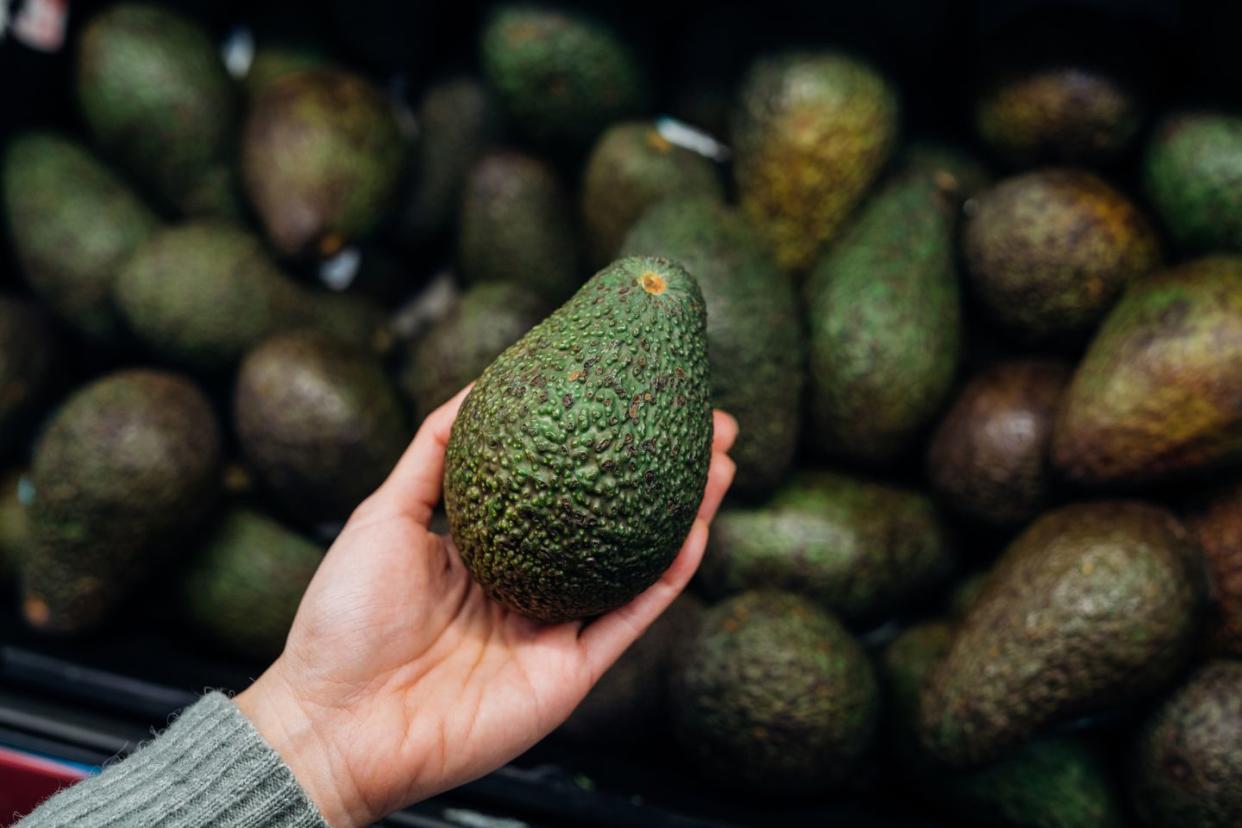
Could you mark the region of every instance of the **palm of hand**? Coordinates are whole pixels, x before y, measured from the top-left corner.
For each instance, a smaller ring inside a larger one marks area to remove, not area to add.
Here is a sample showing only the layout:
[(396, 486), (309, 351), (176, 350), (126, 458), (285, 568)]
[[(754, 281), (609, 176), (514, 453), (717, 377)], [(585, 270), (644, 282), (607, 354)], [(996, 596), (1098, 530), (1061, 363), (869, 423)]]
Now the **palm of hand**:
[[(407, 804), (478, 777), (524, 751), (563, 721), (612, 662), (680, 592), (699, 564), (710, 523), (734, 470), (725, 454), (737, 430), (730, 419), (718, 415), (712, 467), (702, 508), (681, 554), (659, 582), (628, 605), (590, 623), (539, 624), (494, 604), (470, 577), (450, 539), (427, 529), (440, 492), (444, 449), (462, 394), (430, 417), (388, 481), (357, 510), (326, 557), (304, 598), (283, 655), (259, 681), (282, 687), (280, 695), (308, 721), (315, 759), (284, 757), (332, 824), (363, 824)], [(335, 789), (317, 794), (302, 775), (328, 779)]]

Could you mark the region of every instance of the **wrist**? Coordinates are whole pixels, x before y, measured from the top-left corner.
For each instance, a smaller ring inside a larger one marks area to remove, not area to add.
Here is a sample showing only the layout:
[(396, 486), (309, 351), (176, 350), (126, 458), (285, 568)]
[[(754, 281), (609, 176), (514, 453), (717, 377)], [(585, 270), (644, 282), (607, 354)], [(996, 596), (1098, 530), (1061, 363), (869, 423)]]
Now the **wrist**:
[(236, 696), (234, 702), (266, 742), (290, 769), (299, 785), (332, 828), (351, 828), (369, 825), (378, 815), (368, 813), (365, 803), (339, 759), (332, 735), (337, 728), (331, 717), (302, 702), (284, 676), (278, 660), (246, 690)]

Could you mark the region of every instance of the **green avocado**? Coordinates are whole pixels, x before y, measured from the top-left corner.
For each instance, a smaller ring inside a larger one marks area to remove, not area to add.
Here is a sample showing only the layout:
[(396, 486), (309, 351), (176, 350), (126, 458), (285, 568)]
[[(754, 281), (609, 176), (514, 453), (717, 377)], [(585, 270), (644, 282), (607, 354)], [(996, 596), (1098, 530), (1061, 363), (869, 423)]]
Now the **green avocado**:
[(1155, 711), (1138, 735), (1132, 770), (1132, 789), (1143, 824), (1152, 828), (1232, 828), (1242, 823), (1242, 700), (1242, 662), (1221, 660), (1207, 663)]
[(723, 510), (712, 526), (709, 547), (698, 576), (705, 593), (718, 597), (751, 589), (774, 588), (801, 592), (851, 623), (875, 622), (891, 615), (910, 601), (942, 586), (955, 567), (956, 558), (946, 530), (929, 499), (919, 493), (834, 473), (820, 472), (797, 475), (760, 508)]
[(645, 212), (622, 245), (622, 255), (660, 255), (677, 261), (695, 276), (706, 302), (708, 349), (714, 406), (729, 412), (739, 423), (739, 434), (730, 454), (737, 466), (732, 490), (750, 495), (765, 494), (784, 479), (794, 459), (799, 434), (805, 378), (805, 336), (792, 280), (773, 265), (743, 217), (711, 196), (668, 198)]
[(1006, 74), (988, 87), (976, 103), (974, 114), (975, 129), (984, 145), (996, 156), (1012, 166), (1026, 167), (1042, 162), (1073, 163), (1104, 163), (1116, 160), (1133, 142), (1143, 121), (1143, 106), (1132, 90), (1112, 75), (1090, 66), (1065, 64), (1031, 68)]
[(393, 206), (405, 161), (406, 147), (391, 104), (368, 80), (344, 70), (325, 68), (286, 75), (266, 86), (251, 103), (242, 134), (241, 161), (245, 189), (273, 247), (287, 257), (332, 256), (346, 243), (364, 239), (375, 231)]
[(79, 39), (76, 73), (77, 98), (88, 129), (104, 154), (115, 159), (165, 204), (184, 214), (240, 216), (233, 165), (239, 98), (210, 34), (196, 22), (166, 8), (141, 3), (118, 3), (89, 19)]
[(380, 323), (375, 312), (363, 299), (307, 289), (286, 276), (269, 257), (260, 240), (234, 225), (207, 219), (161, 230), (146, 240), (121, 269), (114, 288), (114, 299), (130, 330), (147, 346), (164, 358), (202, 370), (222, 370), (234, 365), (263, 339), (277, 332), (302, 327), (315, 328), (355, 345), (368, 345)]
[(1062, 475), (1076, 483), (1094, 485), (1135, 485), (1200, 472), (1238, 461), (1242, 456), (1242, 328), (1242, 257), (1216, 256), (1193, 260), (1151, 275), (1132, 284), (1098, 330), (1063, 397), (1053, 434), (1052, 459)]
[(613, 744), (639, 742), (667, 732), (668, 697), (671, 670), (685, 657), (689, 640), (697, 633), (705, 608), (701, 601), (693, 595), (683, 593), (669, 607), (622, 655), (605, 673), (560, 729), (561, 733), (578, 742)]
[(524, 285), (554, 305), (566, 300), (580, 285), (577, 244), (568, 197), (553, 168), (539, 159), (514, 151), (502, 150), (488, 153), (473, 166), (464, 186), (458, 226), (458, 264), (462, 275), (469, 283), (504, 282)]
[(1199, 632), (1206, 587), (1202, 574), (1202, 554), (1183, 526), (1168, 511), (1135, 501), (1102, 501), (1065, 507), (1039, 518), (1008, 547), (989, 575), (982, 593), (964, 618), (946, 659), (932, 672), (922, 694), (920, 716), (921, 742), (934, 757), (951, 766), (962, 767), (996, 760), (1070, 718), (1142, 699), (1168, 685), (1180, 671)]
[(47, 395), (54, 380), (56, 340), (48, 320), (39, 307), (24, 300), (0, 294), (0, 454), (5, 453), (17, 445), (39, 412), (38, 408)]
[(214, 412), (199, 389), (180, 375), (148, 370), (127, 370), (108, 375), (75, 392), (53, 415), (34, 451), (31, 475), (35, 494), (29, 512), (31, 542), (21, 560), (22, 610), (27, 622), (41, 631), (76, 634), (98, 625), (194, 531), (213, 504), (219, 483), (221, 436)]
[(896, 177), (866, 204), (856, 221), (817, 264), (805, 286), (810, 333), (809, 352), (812, 437), (822, 453), (871, 465), (884, 465), (898, 458), (937, 414), (952, 388), (962, 350), (962, 319), (958, 281), (954, 265), (955, 202), (929, 175), (913, 174)]
[(424, 94), (415, 112), (419, 135), (413, 151), (409, 181), (402, 195), (396, 222), (396, 231), (403, 241), (413, 244), (424, 242), (445, 230), (454, 218), (468, 174), (476, 161), (499, 134), (500, 118), (491, 95), (481, 82), (471, 77), (457, 77), (432, 85)]
[(549, 307), (543, 299), (524, 287), (503, 282), (490, 282), (477, 285), (464, 293), (446, 316), (437, 322), (408, 348), (401, 380), (402, 388), (413, 401), (415, 410), (420, 420), (480, 376), (491, 363), (547, 315)]
[(943, 660), (952, 645), (954, 630), (947, 622), (929, 621), (907, 629), (883, 649), (879, 662), (889, 701), (889, 743), (906, 781), (920, 796), (970, 824), (988, 827), (1002, 825), (1017, 828), (1120, 828), (1126, 823), (1121, 804), (1101, 756), (1085, 739), (1077, 736), (1052, 736), (1036, 740), (1009, 757), (974, 770), (948, 771), (937, 766), (922, 753), (917, 734), (919, 696), (929, 673)]
[(1176, 241), (1190, 251), (1219, 251), (1242, 252), (1242, 117), (1207, 111), (1177, 113), (1168, 117), (1155, 129), (1147, 147), (1143, 167), (1146, 190), (1159, 216)]
[(1213, 602), (1215, 611), (1208, 640), (1210, 650), (1217, 655), (1242, 658), (1242, 482), (1236, 479), (1192, 496), (1183, 509), (1183, 520), (1202, 546), (1213, 587)]
[(684, 656), (675, 668), (672, 693), (673, 734), (697, 771), (723, 790), (756, 793), (771, 797), (793, 797), (820, 794), (845, 781), (853, 767), (868, 751), (877, 726), (880, 704), (877, 681), (870, 662), (860, 644), (834, 618), (803, 597), (787, 593), (760, 590), (733, 597), (707, 611), (697, 635), (687, 643)]
[(1092, 173), (1068, 168), (1048, 168), (1005, 179), (973, 200), (963, 231), (963, 253), (974, 292), (986, 312), (1006, 331), (1024, 342), (1073, 341), (1091, 331), (1120, 296), (1126, 284), (1159, 266), (1161, 255), (1156, 232), (1128, 198)]
[(571, 11), (520, 3), (503, 3), (492, 12), (483, 29), (480, 47), (483, 74), (508, 116), (520, 130), (538, 142), (584, 146), (611, 122), (639, 113), (648, 106), (647, 76), (636, 54), (614, 31), (596, 19)]
[(546, 622), (592, 617), (624, 604), (655, 582), (675, 557), (693, 523), (703, 495), (711, 452), (712, 428), (704, 303), (696, 281), (681, 267), (664, 258), (624, 258), (596, 274), (566, 303), (489, 365), (463, 403), (452, 430), (446, 454), (445, 503), (453, 537), (466, 567), (491, 598), (511, 609)]
[(1010, 360), (991, 365), (968, 381), (933, 434), (926, 457), (927, 477), (939, 498), (955, 512), (998, 527), (1019, 526), (1039, 514), (1052, 501), (1053, 477), (1048, 456), (1056, 410), (1070, 376), (1070, 369), (1061, 363), (1045, 360)]
[(182, 592), (185, 617), (197, 630), (225, 648), (251, 659), (270, 660), (280, 653), (302, 597), (324, 554), (320, 547), (268, 517), (248, 509), (234, 507), (212, 524), (183, 576)]
[(109, 296), (118, 270), (139, 244), (159, 226), (157, 218), (122, 180), (79, 145), (60, 134), (49, 132), (24, 132), (10, 139), (5, 150), (2, 174), (5, 218), (15, 254), (26, 282), (51, 311), (84, 336), (96, 341), (114, 339), (122, 326)]
[(772, 252), (779, 267), (800, 272), (812, 266), (825, 244), (836, 236), (886, 164), (894, 148), (898, 127), (898, 98), (892, 84), (868, 64), (836, 51), (797, 52), (761, 59), (753, 65), (743, 83), (732, 127), (736, 178), (741, 205)]
[(673, 144), (661, 134), (653, 122), (630, 121), (612, 125), (600, 137), (589, 156), (583, 177), (581, 209), (584, 229), (593, 264), (601, 267), (616, 256), (630, 229), (647, 208), (668, 197), (700, 194), (723, 199), (723, 189), (712, 162), (700, 155)]
[(245, 461), (268, 490), (291, 513), (310, 524), (343, 520), (384, 481), (411, 437), (401, 403), (377, 358), (317, 332), (296, 331), (271, 337), (248, 354), (239, 368), (234, 393), (234, 424)]

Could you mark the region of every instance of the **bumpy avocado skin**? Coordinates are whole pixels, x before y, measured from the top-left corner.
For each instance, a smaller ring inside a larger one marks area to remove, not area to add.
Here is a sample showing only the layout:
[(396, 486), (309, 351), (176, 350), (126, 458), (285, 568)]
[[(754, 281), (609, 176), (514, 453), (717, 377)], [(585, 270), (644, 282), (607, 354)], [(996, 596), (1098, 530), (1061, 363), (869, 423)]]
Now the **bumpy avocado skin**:
[(166, 204), (186, 215), (239, 215), (231, 163), (237, 127), (238, 96), (209, 33), (193, 21), (167, 9), (141, 3), (119, 3), (92, 17), (81, 34), (77, 57), (77, 97), (88, 128), (102, 150), (128, 170)]
[(1230, 828), (1242, 823), (1242, 707), (1242, 662), (1218, 660), (1205, 664), (1155, 712), (1140, 733), (1136, 747), (1132, 790), (1145, 825), (1155, 828)]
[(994, 177), (987, 165), (964, 149), (956, 145), (932, 140), (915, 140), (906, 146), (899, 154), (896, 160), (896, 168), (931, 175), (941, 189), (956, 196), (963, 203), (994, 184)]
[(540, 621), (556, 621), (590, 617), (622, 605), (653, 583), (672, 561), (691, 526), (704, 491), (711, 450), (712, 430), (704, 303), (697, 283), (682, 267), (666, 259), (634, 257), (620, 260), (594, 276), (576, 295), (491, 363), (465, 400), (455, 421), (446, 454), (445, 502), (453, 538), (473, 578), (499, 603)]
[(420, 420), (482, 374), (491, 363), (546, 316), (550, 308), (542, 298), (521, 286), (503, 282), (479, 284), (463, 294), (449, 314), (439, 321), (409, 348), (401, 379), (402, 388), (410, 397)]
[(741, 204), (783, 269), (801, 271), (812, 266), (825, 243), (834, 238), (855, 206), (860, 202), (893, 152), (898, 126), (898, 99), (890, 83), (868, 65), (844, 54), (829, 52), (797, 52), (762, 59), (753, 66), (743, 84), (732, 127), (736, 178)]
[(234, 423), (246, 463), (287, 510), (310, 524), (343, 519), (386, 478), (411, 436), (400, 401), (377, 359), (327, 336), (309, 331), (296, 331), (270, 338), (246, 356), (239, 369), (234, 394)]
[(960, 291), (954, 265), (955, 204), (930, 176), (913, 174), (895, 179), (868, 202), (853, 225), (815, 267), (805, 286), (809, 329), (809, 371), (813, 438), (821, 452), (872, 465), (884, 465), (899, 457), (938, 412), (951, 389), (962, 352)]
[(5, 148), (3, 174), (4, 207), (10, 238), (25, 281), (56, 315), (84, 336), (97, 341), (115, 338), (121, 323), (109, 297), (117, 271), (138, 245), (159, 226), (157, 218), (119, 178), (77, 143), (53, 132), (24, 132), (13, 137)]
[(524, 285), (554, 305), (566, 300), (581, 284), (578, 268), (577, 241), (568, 197), (552, 166), (536, 158), (518, 152), (501, 150), (488, 153), (472, 169), (464, 185), (458, 227), (458, 264), (463, 277), (470, 282), (507, 282)]
[(1013, 542), (992, 570), (978, 600), (964, 617), (949, 654), (929, 679), (921, 698), (920, 727), (924, 747), (945, 764), (962, 767), (998, 759), (1051, 727), (1070, 718), (1139, 699), (1167, 685), (1177, 675), (1199, 631), (1205, 594), (1201, 551), (1171, 512), (1135, 501), (1103, 501), (1069, 506), (1042, 516)]
[(232, 651), (249, 658), (270, 660), (280, 653), (302, 597), (324, 554), (320, 547), (261, 513), (234, 507), (220, 517), (210, 529), (183, 576), (182, 589), (185, 615), (198, 631)]
[(1128, 198), (1094, 174), (1069, 168), (1047, 168), (1006, 179), (977, 197), (963, 229), (963, 251), (974, 292), (989, 315), (1010, 334), (1025, 342), (1071, 341), (1091, 331), (1132, 280), (1142, 276), (1160, 265), (1161, 251), (1154, 228)]
[(1122, 808), (1101, 757), (1081, 737), (1054, 736), (1037, 740), (1007, 758), (975, 770), (953, 772), (937, 767), (922, 751), (917, 738), (919, 696), (927, 677), (949, 652), (955, 632), (950, 624), (931, 620), (905, 630), (883, 650), (879, 663), (889, 702), (889, 739), (891, 748), (907, 781), (924, 797), (974, 825), (991, 826), (1001, 824), (1015, 828), (1121, 828), (1125, 823)]
[(242, 134), (241, 161), (245, 189), (272, 245), (284, 256), (331, 256), (344, 244), (370, 236), (385, 218), (395, 198), (407, 152), (392, 109), (380, 91), (364, 78), (343, 70), (326, 68), (287, 75), (271, 83), (252, 101)]
[(424, 95), (415, 114), (419, 132), (411, 163), (410, 182), (403, 196), (397, 221), (398, 232), (404, 241), (416, 244), (427, 240), (444, 231), (454, 217), (467, 176), (478, 159), (499, 134), (500, 120), (495, 101), (481, 82), (471, 77), (457, 77), (435, 84)]
[(1079, 365), (1063, 399), (1054, 429), (1052, 451), (1054, 465), (1069, 479), (1084, 485), (1137, 485), (1210, 469), (1242, 458), (1242, 384), (1236, 381), (1238, 364), (1242, 359), (1242, 257), (1216, 256), (1196, 259), (1151, 275), (1134, 283), (1106, 318)]
[(629, 231), (645, 210), (666, 197), (704, 194), (723, 199), (722, 185), (712, 162), (706, 158), (669, 142), (651, 122), (630, 121), (612, 125), (600, 137), (589, 156), (583, 178), (581, 207), (584, 229), (593, 264), (600, 268), (616, 256)]
[(1017, 526), (1035, 517), (1052, 501), (1054, 479), (1048, 455), (1057, 407), (1071, 374), (1065, 364), (1044, 360), (1013, 360), (994, 364), (969, 380), (935, 431), (927, 453), (927, 476), (940, 500), (958, 513), (997, 527)]
[(0, 455), (16, 445), (35, 416), (52, 383), (57, 341), (48, 320), (38, 306), (18, 298), (0, 295)]
[(584, 146), (611, 122), (640, 112), (647, 107), (649, 94), (646, 76), (636, 54), (610, 28), (588, 17), (542, 6), (510, 3), (497, 7), (484, 26), (480, 45), (482, 72), (505, 112), (519, 129), (538, 142)]
[(1219, 251), (1242, 252), (1242, 117), (1207, 111), (1196, 111), (1169, 115), (1154, 131), (1146, 151), (1143, 171), (1147, 193), (1164, 224), (1178, 243), (1190, 251)]
[(72, 395), (53, 416), (36, 447), (31, 468), (35, 495), (29, 511), (31, 542), (21, 563), (22, 607), (26, 621), (42, 631), (77, 634), (97, 625), (175, 548), (177, 540), (189, 536), (212, 506), (218, 486), (221, 438), (214, 412), (198, 388), (179, 375), (147, 370), (127, 370), (101, 378)]
[(741, 790), (773, 797), (816, 794), (842, 782), (869, 748), (877, 726), (880, 700), (876, 677), (864, 650), (837, 621), (805, 598), (788, 593), (760, 591), (741, 594), (707, 610), (698, 635), (690, 641), (674, 675), (672, 699), (675, 738), (691, 758), (696, 770), (725, 790)]
[(699, 630), (705, 608), (702, 602), (691, 594), (683, 593), (669, 607), (602, 677), (559, 731), (572, 739), (585, 743), (631, 743), (649, 739), (667, 732), (668, 697), (671, 672), (686, 654), (689, 641)]
[(1214, 613), (1209, 638), (1209, 648), (1214, 654), (1242, 658), (1242, 482), (1233, 481), (1213, 488), (1192, 498), (1183, 511), (1183, 519), (1203, 548), (1213, 588)]
[(793, 461), (799, 435), (805, 379), (805, 334), (792, 279), (775, 267), (741, 214), (710, 196), (667, 199), (645, 212), (623, 243), (621, 255), (659, 255), (678, 261), (696, 278), (706, 303), (708, 348), (714, 406), (730, 413), (739, 423), (739, 434), (730, 454), (737, 466), (732, 491), (752, 496), (765, 494), (784, 480)]
[(1040, 162), (1075, 163), (1104, 163), (1115, 160), (1132, 144), (1142, 124), (1144, 109), (1140, 100), (1127, 86), (1105, 72), (1087, 66), (1061, 65), (1036, 68), (1006, 75), (990, 86), (977, 102), (974, 115), (975, 129), (981, 140), (994, 155), (1013, 166), (1030, 166)]
[(759, 509), (726, 509), (716, 518), (699, 578), (705, 593), (718, 597), (753, 589), (774, 588), (802, 593), (851, 622), (870, 622), (890, 615), (911, 599), (942, 585), (953, 570), (957, 560), (945, 528), (928, 497), (915, 492), (835, 473), (809, 472), (796, 476)]

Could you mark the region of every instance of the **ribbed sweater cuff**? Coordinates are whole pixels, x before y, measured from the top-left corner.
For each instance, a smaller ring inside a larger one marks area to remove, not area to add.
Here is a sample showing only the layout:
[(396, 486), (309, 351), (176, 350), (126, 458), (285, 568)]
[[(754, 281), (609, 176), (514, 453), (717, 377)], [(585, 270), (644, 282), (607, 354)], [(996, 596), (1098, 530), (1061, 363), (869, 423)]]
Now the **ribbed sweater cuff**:
[(87, 779), (54, 796), (18, 824), (22, 828), (41, 828), (72, 825), (87, 828), (158, 825), (173, 828), (264, 826), (268, 828), (328, 828), (314, 804), (305, 796), (290, 770), (235, 705), (224, 694), (212, 692), (184, 711), (164, 733), (145, 745), (128, 758), (106, 768), (99, 776)]

